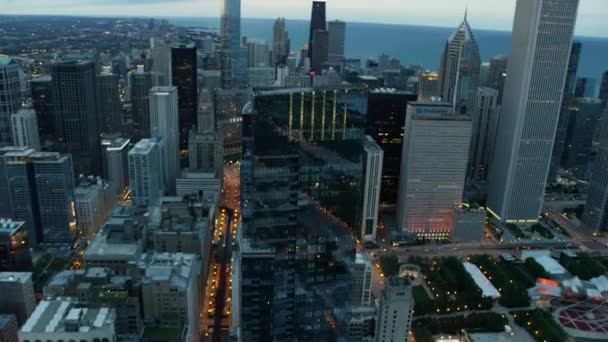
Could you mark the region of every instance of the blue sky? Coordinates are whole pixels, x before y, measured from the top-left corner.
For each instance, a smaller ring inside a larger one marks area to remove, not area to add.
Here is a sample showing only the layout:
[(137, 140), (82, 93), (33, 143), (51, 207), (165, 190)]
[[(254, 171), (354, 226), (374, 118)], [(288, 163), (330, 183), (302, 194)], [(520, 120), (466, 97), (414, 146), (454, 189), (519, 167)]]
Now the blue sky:
[[(377, 22), (402, 24), (444, 26), (453, 27), (461, 20), (464, 10), (468, 4), (471, 26), (481, 29), (511, 30), (515, 4), (515, 0), (328, 0), (328, 19), (340, 19), (348, 21)], [(155, 16), (196, 16), (213, 17), (219, 15), (219, 0), (0, 0), (0, 13), (9, 14), (46, 14), (101, 15)], [(242, 0), (243, 17), (268, 18), (282, 16), (292, 19), (307, 19), (311, 0)], [(580, 5), (577, 29), (578, 35), (608, 37), (608, 0), (580, 0)]]

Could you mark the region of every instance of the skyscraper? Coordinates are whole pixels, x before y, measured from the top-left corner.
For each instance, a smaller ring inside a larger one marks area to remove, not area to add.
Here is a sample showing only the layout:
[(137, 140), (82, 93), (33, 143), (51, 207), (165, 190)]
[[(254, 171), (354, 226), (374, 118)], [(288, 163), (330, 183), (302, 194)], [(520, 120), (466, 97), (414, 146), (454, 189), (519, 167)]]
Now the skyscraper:
[(252, 40), (248, 39), (247, 42), (248, 64), (248, 68), (255, 68), (268, 67), (269, 63), (270, 52), (269, 47), (266, 41), (256, 40)]
[(440, 72), (441, 96), (443, 101), (452, 103), (457, 114), (462, 114), (471, 115), (474, 106), (477, 89), (479, 85), (480, 69), (480, 58), (479, 47), (470, 27), (465, 13), (465, 18), (456, 31), (450, 37), (446, 43), (444, 51), (441, 60)]
[(574, 93), (574, 97), (594, 97), (595, 94), (596, 80), (592, 78), (586, 77), (581, 77), (576, 80), (576, 84)]
[(586, 179), (587, 167), (591, 163), (592, 157), (592, 151), (594, 136), (602, 111), (601, 101), (596, 98), (583, 97), (574, 99), (569, 107), (568, 126), (562, 159), (562, 165), (568, 169), (575, 169), (577, 176)]
[(378, 217), (382, 179), (382, 172), (384, 152), (381, 148), (371, 136), (366, 136), (364, 143), (364, 182), (362, 210), (361, 229), (359, 234), (361, 239), (367, 241), (375, 241), (377, 233)]
[(412, 294), (412, 288), (409, 280), (402, 278), (387, 278), (380, 300), (380, 306), (378, 311), (378, 315), (375, 338), (377, 342), (394, 341), (409, 341), (409, 331), (411, 326), (413, 313), (414, 301)]
[(383, 205), (390, 205), (394, 206), (397, 202), (402, 153), (403, 133), (408, 103), (415, 102), (417, 98), (416, 94), (388, 89), (381, 88), (369, 91), (367, 105), (367, 122), (366, 133), (372, 137), (384, 151), (382, 173), (382, 184), (380, 200)]
[(154, 85), (153, 75), (150, 73), (144, 73), (142, 68), (130, 73), (131, 100), (132, 106), (132, 117), (133, 121), (132, 126), (133, 131), (132, 133), (134, 138), (138, 139), (150, 137), (150, 114), (149, 110), (150, 106), (149, 97), (149, 91)]
[(96, 76), (96, 99), (99, 131), (107, 133), (113, 133), (120, 132), (122, 128), (122, 119), (121, 110), (122, 110), (119, 91), (119, 76), (109, 73), (105, 73)]
[(563, 97), (561, 105), (559, 119), (555, 137), (555, 141), (552, 154), (551, 163), (548, 179), (551, 183), (554, 179), (560, 166), (563, 166), (563, 158), (566, 141), (566, 137), (568, 129), (569, 117), (570, 112), (568, 108), (574, 99), (574, 93), (577, 77), (577, 73), (582, 47), (582, 43), (576, 41), (572, 43), (565, 84), (563, 92)]
[(37, 115), (37, 121), (39, 133), (39, 137), (41, 144), (44, 148), (48, 145), (58, 142), (58, 135), (56, 130), (51, 91), (52, 87), (51, 76), (43, 76), (30, 81), (30, 86), (33, 108)]
[(161, 184), (163, 175), (161, 157), (162, 150), (158, 139), (142, 139), (128, 152), (129, 180), (131, 187), (131, 192), (132, 202), (134, 206), (148, 206), (158, 204), (162, 188)]
[(12, 136), (10, 126), (10, 121), (11, 115), (15, 113), (20, 107), (19, 96), (20, 98), (20, 89), (19, 76), (20, 68), (15, 60), (5, 55), (0, 55), (0, 146), (7, 146), (12, 144)]
[(186, 151), (188, 147), (188, 135), (190, 130), (196, 127), (197, 121), (198, 93), (197, 60), (196, 48), (192, 45), (181, 45), (172, 48), (172, 85), (177, 87), (177, 91), (179, 111), (179, 148)]
[(100, 140), (96, 110), (95, 65), (91, 62), (67, 61), (51, 65), (53, 106), (54, 110), (57, 130), (61, 139), (60, 151), (72, 154), (75, 169), (77, 174), (100, 174), (99, 144)]
[(238, 85), (238, 78), (240, 73), (245, 71), (238, 70), (243, 62), (238, 60), (242, 57), (241, 46), (241, 0), (221, 0), (220, 42), (221, 51), (222, 86), (226, 88), (233, 88)]
[(345, 42), (346, 22), (335, 20), (328, 23), (329, 38), (328, 57), (328, 62), (332, 64), (340, 64), (343, 60), (345, 56)]
[(450, 103), (429, 101), (409, 103), (404, 132), (403, 151), (397, 209), (397, 222), (399, 230), (412, 233), (424, 238), (435, 239), (447, 238), (454, 227), (454, 208), (462, 201), (472, 129), (471, 119), (465, 115), (454, 114)]
[(508, 61), (507, 56), (501, 55), (493, 56), (490, 62), (490, 69), (488, 75), (487, 87), (492, 88), (498, 90), (498, 96), (497, 103), (500, 104), (502, 100), (502, 97), (504, 89), (504, 85), (506, 78), (507, 67)]
[(30, 109), (22, 109), (11, 115), (11, 125), (13, 140), (13, 145), (21, 147), (30, 147), (40, 152), (41, 148), (36, 113)]
[(150, 89), (150, 112), (151, 136), (155, 138), (162, 138), (165, 142), (164, 156), (162, 157), (164, 172), (163, 171), (164, 178), (163, 183), (168, 194), (175, 195), (175, 190), (176, 180), (180, 173), (179, 154), (178, 110), (178, 91), (176, 87), (158, 86)]
[[(313, 1), (310, 24), (308, 48), (308, 56), (310, 60), (313, 71), (320, 71), (321, 64), (327, 61), (329, 39), (327, 31), (326, 20), (326, 3), (323, 1)], [(315, 49), (320, 49), (321, 51), (314, 52)], [(317, 63), (314, 62), (315, 58)]]
[(273, 35), (272, 58), (272, 67), (276, 67), (280, 65), (286, 65), (288, 56), (290, 51), (290, 43), (287, 31), (285, 25), (285, 18), (278, 18), (275, 22), (273, 28)]
[(352, 266), (352, 283), (351, 302), (353, 306), (368, 306), (372, 304), (373, 267), (367, 254), (363, 253), (356, 253), (354, 263)]
[(101, 140), (102, 154), (103, 178), (109, 182), (113, 192), (117, 195), (121, 196), (126, 190), (129, 184), (128, 161), (128, 156), (130, 140), (119, 136), (109, 136)]
[(31, 149), (21, 149), (6, 152), (1, 160), (5, 168), (8, 192), (12, 207), (13, 218), (27, 222), (29, 240), (32, 247), (36, 246), (40, 243), (72, 243), (77, 235), (75, 218), (73, 214), (74, 190), (74, 176), (71, 155), (47, 152), (36, 152)]
[[(608, 228), (608, 134), (601, 134), (596, 158), (591, 171), (592, 176), (590, 181), (587, 201), (584, 208), (584, 212), (582, 220), (585, 225), (590, 232), (597, 233), (605, 232)], [(608, 132), (608, 120), (601, 120), (598, 128), (603, 132)]]
[(486, 180), (488, 169), (493, 155), (494, 143), (496, 131), (496, 126), (498, 122), (498, 106), (497, 104), (499, 91), (495, 89), (486, 87), (478, 88), (476, 103), (472, 114), (473, 124), (473, 134), (471, 142), (469, 158), (469, 167), (470, 177), (481, 180)]
[(607, 71), (603, 73), (600, 88), (599, 97), (602, 102), (602, 104), (605, 108), (608, 103), (608, 71)]
[(419, 77), (419, 84), (417, 94), (419, 100), (425, 100), (429, 99), (433, 97), (439, 97), (441, 92), (440, 91), (440, 82), (438, 73), (434, 72), (426, 71), (428, 72), (422, 72)]
[(547, 179), (566, 78), (569, 56), (578, 8), (579, 0), (517, 0), (513, 30), (513, 48), (510, 56), (503, 100), (494, 160), (490, 172), (487, 207), (490, 213), (503, 222), (536, 222), (540, 213)]

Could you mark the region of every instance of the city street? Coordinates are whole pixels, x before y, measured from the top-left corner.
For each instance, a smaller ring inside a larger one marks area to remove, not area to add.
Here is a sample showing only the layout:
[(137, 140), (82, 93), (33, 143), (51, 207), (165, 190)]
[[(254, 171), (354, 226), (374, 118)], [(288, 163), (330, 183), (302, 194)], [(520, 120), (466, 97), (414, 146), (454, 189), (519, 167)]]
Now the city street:
[(240, 171), (238, 165), (225, 165), (224, 170), (224, 178), (220, 206), (216, 220), (216, 225), (213, 237), (210, 268), (207, 281), (203, 284), (205, 296), (201, 310), (201, 329), (203, 341), (223, 341), (231, 326), (231, 304), (232, 298), (231, 259), (232, 245), (240, 219)]

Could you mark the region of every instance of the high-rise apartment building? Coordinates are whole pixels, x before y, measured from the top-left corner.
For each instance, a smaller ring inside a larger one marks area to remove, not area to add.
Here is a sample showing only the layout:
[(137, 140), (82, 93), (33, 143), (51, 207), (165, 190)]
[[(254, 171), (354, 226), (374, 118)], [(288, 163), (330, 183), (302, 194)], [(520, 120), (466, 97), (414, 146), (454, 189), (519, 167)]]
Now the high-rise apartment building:
[(95, 80), (96, 90), (96, 99), (99, 131), (107, 133), (116, 133), (121, 131), (122, 127), (122, 108), (120, 99), (119, 76), (109, 73), (102, 73), (101, 75), (97, 75)]
[(345, 56), (346, 22), (335, 20), (328, 22), (329, 39), (328, 46), (328, 62), (335, 65), (340, 63), (344, 60)]
[(29, 147), (38, 151), (42, 150), (39, 137), (39, 132), (36, 113), (30, 109), (21, 109), (11, 115), (11, 127), (13, 139), (13, 145), (20, 147)]
[(148, 206), (158, 204), (162, 190), (163, 169), (162, 165), (162, 140), (156, 139), (142, 139), (129, 151), (128, 156), (129, 181), (131, 188), (131, 195), (133, 206)]
[(288, 34), (286, 30), (285, 22), (285, 18), (278, 18), (275, 22), (273, 26), (273, 34), (272, 57), (272, 62), (271, 67), (276, 67), (282, 65), (286, 65), (290, 50), (290, 42)]
[(21, 107), (20, 98), (20, 85), (19, 78), (20, 68), (15, 60), (5, 55), (0, 55), (0, 146), (8, 146), (12, 144), (12, 138), (10, 124), (11, 115), (15, 113)]
[(563, 94), (579, 0), (517, 0), (513, 30), (513, 48), (510, 56), (497, 138), (495, 156), (490, 172), (487, 207), (491, 214), (502, 221), (531, 223), (537, 221), (540, 213), (551, 159)]
[(397, 222), (399, 230), (415, 234), (420, 237), (432, 239), (443, 239), (448, 237), (454, 226), (454, 208), (462, 202), (472, 128), (471, 119), (465, 115), (454, 114), (453, 109), (449, 103), (428, 101), (409, 103), (404, 132), (403, 152), (397, 209)]
[(388, 278), (385, 282), (385, 286), (382, 293), (378, 314), (375, 337), (377, 342), (394, 341), (409, 341), (409, 332), (412, 322), (414, 302), (411, 285), (408, 279), (401, 278)]
[(361, 239), (367, 241), (372, 241), (376, 240), (378, 221), (378, 215), (380, 202), (382, 179), (382, 173), (384, 153), (382, 149), (371, 136), (366, 136), (364, 143), (364, 151), (363, 155), (364, 163), (364, 181), (361, 225), (359, 234)]
[(179, 162), (180, 146), (179, 136), (178, 99), (178, 90), (175, 86), (169, 87), (163, 87), (159, 86), (150, 89), (150, 112), (151, 136), (155, 138), (162, 138), (165, 142), (164, 156), (162, 157), (164, 172), (163, 171), (164, 179), (163, 180), (165, 191), (171, 195), (175, 194), (175, 182), (181, 170)]
[(100, 159), (99, 150), (100, 134), (97, 117), (95, 77), (95, 65), (91, 62), (68, 61), (51, 64), (52, 86), (52, 98), (56, 127), (61, 141), (59, 145), (61, 152), (71, 153), (74, 162), (74, 166), (77, 174), (100, 174)]
[[(313, 1), (312, 8), (309, 32), (308, 51), (307, 49), (308, 57), (311, 62), (312, 71), (320, 72), (321, 65), (327, 61), (328, 53), (329, 36), (328, 35), (326, 23), (326, 5), (325, 1)], [(320, 49), (321, 51), (314, 52), (315, 49)], [(312, 61), (316, 58), (316, 63)]]
[(75, 211), (80, 235), (88, 241), (90, 241), (98, 231), (116, 202), (116, 196), (111, 190), (109, 184), (100, 178), (88, 177), (81, 177), (78, 181), (78, 186), (74, 189), (75, 197)]
[(197, 123), (198, 93), (197, 62), (197, 57), (195, 45), (181, 45), (172, 48), (172, 85), (177, 88), (179, 115), (179, 148), (185, 151), (188, 147), (188, 135), (190, 130), (196, 127)]
[(36, 307), (36, 303), (32, 273), (26, 272), (0, 272), (0, 291), (3, 295), (0, 298), (0, 314), (9, 314), (16, 315), (19, 325), (24, 324)]
[(473, 109), (475, 104), (475, 98), (477, 94), (477, 89), (479, 85), (480, 69), (481, 62), (480, 57), (479, 47), (467, 20), (466, 13), (465, 18), (461, 24), (457, 29), (450, 37), (446, 43), (444, 51), (442, 56), (440, 70), (440, 87), (442, 100), (453, 104), (456, 114), (471, 115)]

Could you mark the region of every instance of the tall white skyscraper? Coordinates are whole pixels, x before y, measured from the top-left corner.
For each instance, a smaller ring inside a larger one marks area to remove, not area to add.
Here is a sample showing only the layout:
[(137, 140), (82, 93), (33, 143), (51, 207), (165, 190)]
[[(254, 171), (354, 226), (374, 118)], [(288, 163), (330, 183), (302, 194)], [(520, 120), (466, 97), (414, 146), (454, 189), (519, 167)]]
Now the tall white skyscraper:
[(352, 271), (351, 304), (354, 306), (367, 306), (372, 305), (372, 296), (373, 274), (373, 266), (367, 254), (363, 253), (356, 253), (355, 257), (355, 261), (352, 266)]
[(496, 217), (504, 222), (532, 223), (537, 221), (541, 210), (556, 132), (568, 65), (579, 0), (518, 0), (514, 20), (512, 46), (502, 104), (501, 119), (499, 123), (494, 160), (490, 170), (487, 207), (489, 211)]
[(400, 230), (431, 239), (447, 238), (454, 227), (454, 210), (462, 201), (468, 158), (472, 127), (471, 119), (464, 115), (454, 115), (452, 106), (448, 103), (428, 101), (408, 104), (405, 126), (397, 209), (397, 223)]
[(12, 115), (11, 116), (11, 127), (14, 145), (20, 147), (29, 147), (39, 151), (41, 150), (39, 135), (36, 112), (30, 109), (22, 109)]
[(450, 37), (446, 43), (441, 61), (440, 72), (441, 95), (444, 101), (452, 103), (457, 114), (465, 114), (470, 115), (474, 106), (477, 89), (479, 85), (480, 69), (480, 54), (477, 42), (470, 27), (465, 13), (465, 18), (456, 31)]
[(178, 101), (177, 88), (173, 86), (157, 86), (150, 89), (150, 130), (152, 137), (158, 138), (162, 137), (165, 143), (163, 162), (164, 176), (163, 182), (165, 186), (165, 190), (171, 195), (175, 194), (176, 180), (180, 173), (179, 156), (179, 138)]
[(375, 338), (377, 342), (396, 341), (409, 341), (409, 332), (411, 325), (413, 313), (414, 302), (410, 281), (404, 278), (387, 278), (380, 300)]
[(365, 136), (364, 149), (365, 172), (362, 215), (361, 232), (361, 239), (368, 241), (376, 239), (381, 185), (384, 152), (371, 136)]
[(146, 207), (152, 205), (158, 204), (160, 198), (161, 190), (162, 167), (161, 164), (161, 149), (157, 139), (142, 139), (128, 152), (129, 178), (131, 189), (132, 205)]

